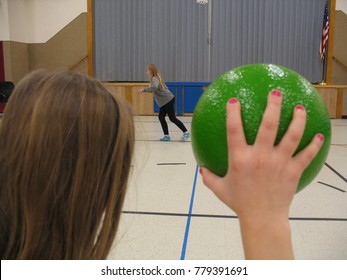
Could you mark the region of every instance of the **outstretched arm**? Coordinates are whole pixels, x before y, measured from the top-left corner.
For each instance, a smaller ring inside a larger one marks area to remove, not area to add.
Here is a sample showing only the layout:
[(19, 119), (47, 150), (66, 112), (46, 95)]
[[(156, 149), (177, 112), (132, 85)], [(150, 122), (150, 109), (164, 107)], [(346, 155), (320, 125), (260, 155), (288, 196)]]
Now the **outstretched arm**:
[(159, 81), (157, 77), (152, 77), (150, 87), (144, 88), (140, 91), (139, 89), (140, 94), (141, 93), (146, 92), (155, 92), (153, 91), (158, 90), (159, 86)]
[(204, 184), (210, 188), (221, 201), (236, 212), (239, 218), (244, 250), (246, 259), (290, 259), (294, 258), (292, 247), (289, 220), (289, 209), (302, 173), (318, 152), (322, 145), (324, 139), (321, 134), (317, 134), (306, 148), (294, 156), (293, 155), (299, 144), (305, 128), (306, 118), (305, 108), (301, 105), (295, 107), (292, 121), (286, 133), (278, 145), (274, 146), (279, 123), (282, 100), (282, 94), (278, 91), (272, 91), (268, 97), (268, 102), (254, 145), (247, 145), (243, 129), (240, 103), (235, 99), (231, 99), (227, 105), (227, 135), (229, 151), (229, 165), (227, 174), (222, 178), (214, 174), (206, 168), (200, 168)]

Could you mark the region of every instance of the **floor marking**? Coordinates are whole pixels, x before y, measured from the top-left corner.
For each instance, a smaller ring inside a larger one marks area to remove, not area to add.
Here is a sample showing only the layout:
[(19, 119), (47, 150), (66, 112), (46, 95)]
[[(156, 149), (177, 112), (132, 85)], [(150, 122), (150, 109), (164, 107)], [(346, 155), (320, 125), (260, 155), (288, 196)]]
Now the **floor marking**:
[(314, 218), (298, 217), (292, 217), (290, 218), (289, 219), (289, 220), (300, 221), (340, 221), (347, 222), (347, 218)]
[(157, 165), (163, 166), (164, 165), (186, 165), (186, 163), (157, 163)]
[[(144, 215), (163, 216), (182, 217), (186, 217), (207, 218), (213, 218), (232, 219), (238, 219), (238, 217), (234, 215), (228, 215), (206, 214), (197, 214), (175, 213), (162, 212), (140, 211), (123, 211), (121, 212), (125, 214), (138, 215)], [(347, 222), (347, 218), (329, 218), (307, 217), (289, 217), (289, 220), (298, 221), (340, 221)]]
[(320, 181), (318, 181), (318, 183), (332, 188), (337, 190), (341, 192), (347, 192), (343, 190), (334, 186), (328, 184)]
[(178, 140), (174, 140), (166, 141), (146, 139), (135, 139), (135, 141), (151, 142), (158, 142), (167, 143), (174, 142), (185, 143), (189, 143), (192, 141), (190, 140), (184, 140), (186, 141)]
[(157, 212), (139, 211), (122, 211), (122, 213), (127, 214), (144, 215), (164, 216), (184, 217), (186, 217), (189, 215), (185, 213), (175, 213)]
[(347, 183), (347, 179), (332, 167), (326, 162), (325, 161), (325, 165), (331, 170), (338, 176)]
[[(150, 121), (144, 120), (135, 120), (135, 122), (140, 123), (154, 123), (156, 124), (160, 122), (158, 121), (152, 121), (148, 120)], [(191, 121), (189, 120), (180, 120), (182, 123), (187, 124), (191, 124)], [(344, 125), (339, 125), (342, 126)]]
[(197, 164), (194, 177), (194, 181), (192, 191), (190, 203), (188, 216), (187, 221), (184, 238), (182, 248), (180, 260), (184, 260), (185, 258), (186, 250), (188, 239), (191, 218), (194, 201), (195, 192), (197, 179), (198, 170), (198, 166)]

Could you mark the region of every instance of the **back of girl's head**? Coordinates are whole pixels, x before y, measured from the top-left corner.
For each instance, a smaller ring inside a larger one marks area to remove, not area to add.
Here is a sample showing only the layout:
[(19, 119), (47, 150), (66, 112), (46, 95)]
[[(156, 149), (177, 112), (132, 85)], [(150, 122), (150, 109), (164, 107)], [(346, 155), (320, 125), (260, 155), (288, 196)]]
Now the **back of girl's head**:
[(153, 64), (149, 64), (148, 67), (148, 69), (152, 75), (153, 76), (158, 76), (159, 72), (157, 67), (155, 67), (157, 66)]
[(157, 77), (161, 86), (163, 87), (161, 88), (167, 88), (167, 87), (164, 81), (159, 72), (158, 68), (153, 64), (149, 64), (148, 67), (147, 67), (151, 74), (151, 78), (153, 77)]
[(7, 105), (0, 127), (0, 254), (2, 259), (101, 259), (106, 258), (115, 236), (124, 199), (133, 151), (134, 137), (133, 116), (126, 102), (111, 95), (99, 81), (74, 73), (62, 72), (50, 73), (38, 71), (28, 75), (18, 84)]

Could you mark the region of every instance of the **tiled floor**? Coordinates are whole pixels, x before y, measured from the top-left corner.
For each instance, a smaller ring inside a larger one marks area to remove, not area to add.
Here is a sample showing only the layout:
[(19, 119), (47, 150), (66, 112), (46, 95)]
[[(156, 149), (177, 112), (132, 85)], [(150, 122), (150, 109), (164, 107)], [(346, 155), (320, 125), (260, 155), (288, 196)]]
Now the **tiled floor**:
[[(243, 259), (243, 254), (238, 221), (234, 213), (220, 202), (203, 184), (197, 172), (197, 167), (192, 151), (190, 142), (179, 142), (181, 131), (169, 122), (169, 128), (174, 142), (161, 142), (157, 140), (163, 135), (157, 117), (136, 117), (136, 149), (133, 169), (116, 242), (109, 259), (209, 259)], [(314, 181), (304, 190), (296, 195), (290, 213), (293, 240), (296, 259), (347, 259), (347, 120), (332, 120), (333, 133), (331, 149), (325, 165)], [(189, 130), (191, 118), (182, 116), (181, 119)]]

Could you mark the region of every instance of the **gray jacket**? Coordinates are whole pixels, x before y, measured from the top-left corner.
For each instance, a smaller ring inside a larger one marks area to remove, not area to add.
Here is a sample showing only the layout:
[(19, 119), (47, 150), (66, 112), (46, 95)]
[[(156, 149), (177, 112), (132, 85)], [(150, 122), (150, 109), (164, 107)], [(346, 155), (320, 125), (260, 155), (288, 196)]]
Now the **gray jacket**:
[(154, 96), (155, 99), (159, 107), (161, 107), (165, 105), (171, 101), (174, 97), (174, 96), (167, 88), (163, 88), (159, 83), (159, 81), (158, 77), (154, 76), (153, 76), (151, 80), (151, 82), (150, 87), (144, 88), (143, 91), (146, 92), (153, 92)]

